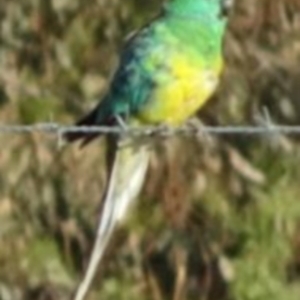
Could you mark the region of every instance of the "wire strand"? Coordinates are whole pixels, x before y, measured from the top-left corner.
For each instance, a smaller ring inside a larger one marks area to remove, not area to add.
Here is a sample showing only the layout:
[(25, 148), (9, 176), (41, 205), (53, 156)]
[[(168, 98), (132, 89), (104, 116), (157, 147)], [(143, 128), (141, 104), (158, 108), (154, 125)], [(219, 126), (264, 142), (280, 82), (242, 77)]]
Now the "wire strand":
[(170, 135), (194, 135), (203, 134), (226, 135), (253, 135), (276, 134), (300, 134), (300, 125), (278, 125), (266, 123), (265, 125), (253, 126), (249, 125), (235, 126), (236, 125), (220, 126), (195, 126), (185, 125), (178, 127), (156, 126), (123, 127), (117, 126), (69, 126), (57, 123), (51, 123), (38, 123), (27, 125), (0, 124), (0, 134), (28, 134), (36, 132), (41, 133), (57, 135), (61, 135), (65, 133), (88, 133), (111, 134), (122, 134), (142, 136), (159, 135), (163, 136)]

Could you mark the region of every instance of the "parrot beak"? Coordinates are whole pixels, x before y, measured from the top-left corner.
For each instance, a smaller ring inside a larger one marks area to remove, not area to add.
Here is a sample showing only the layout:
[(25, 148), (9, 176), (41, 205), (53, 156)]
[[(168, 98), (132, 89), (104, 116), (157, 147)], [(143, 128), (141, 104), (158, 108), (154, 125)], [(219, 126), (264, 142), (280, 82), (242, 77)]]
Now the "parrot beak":
[(220, 7), (220, 16), (221, 18), (228, 17), (229, 14), (234, 4), (234, 0), (221, 0)]

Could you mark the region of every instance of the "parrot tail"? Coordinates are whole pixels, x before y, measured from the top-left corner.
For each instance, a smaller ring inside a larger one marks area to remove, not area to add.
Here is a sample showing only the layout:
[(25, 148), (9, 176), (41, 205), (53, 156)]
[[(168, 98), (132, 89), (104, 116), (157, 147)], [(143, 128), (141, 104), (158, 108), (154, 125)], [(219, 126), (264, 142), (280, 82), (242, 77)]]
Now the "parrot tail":
[[(99, 110), (101, 110), (100, 106), (102, 102), (101, 101), (100, 105), (97, 105), (90, 113), (86, 115), (75, 124), (75, 126), (99, 126), (103, 125), (108, 126), (113, 126), (117, 123), (116, 122), (115, 118), (108, 118), (104, 120), (100, 121), (99, 120)], [(86, 145), (100, 135), (101, 135), (101, 133), (91, 132), (67, 132), (63, 135), (67, 142), (74, 142), (78, 140), (82, 140), (82, 146)]]
[(130, 144), (124, 144), (125, 140), (120, 139), (118, 142), (108, 142), (108, 148), (109, 160), (108, 164), (109, 174), (108, 182), (103, 199), (101, 213), (97, 229), (97, 234), (85, 274), (76, 291), (73, 300), (83, 300), (89, 288), (101, 259), (103, 258), (104, 252), (115, 228), (125, 217), (133, 201), (138, 195), (142, 187), (149, 163), (150, 153), (149, 145), (130, 141)]

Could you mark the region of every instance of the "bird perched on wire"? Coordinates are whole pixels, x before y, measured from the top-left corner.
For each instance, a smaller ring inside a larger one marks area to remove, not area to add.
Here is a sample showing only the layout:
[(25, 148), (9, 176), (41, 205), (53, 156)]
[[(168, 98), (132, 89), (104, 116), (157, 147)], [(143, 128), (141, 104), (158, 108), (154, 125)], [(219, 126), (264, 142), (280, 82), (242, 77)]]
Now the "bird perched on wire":
[[(165, 124), (170, 125), (181, 125), (195, 113), (209, 98), (216, 88), (222, 67), (222, 43), (225, 26), (224, 14), (232, 0), (171, 0), (164, 5), (160, 15), (134, 35), (126, 44), (121, 55), (119, 65), (113, 77), (107, 93), (93, 111), (76, 124), (80, 126), (98, 125), (109, 126), (135, 126)], [(143, 139), (121, 134), (107, 136), (107, 153), (108, 180), (102, 203), (102, 208), (93, 250), (84, 277), (75, 294), (74, 299), (79, 300), (83, 299), (93, 278), (96, 269), (104, 253), (106, 247), (115, 228), (125, 217), (129, 207), (140, 191), (147, 169), (152, 148), (151, 142)], [(65, 134), (65, 138), (70, 142), (80, 140), (85, 144), (96, 137), (95, 133), (70, 132)]]

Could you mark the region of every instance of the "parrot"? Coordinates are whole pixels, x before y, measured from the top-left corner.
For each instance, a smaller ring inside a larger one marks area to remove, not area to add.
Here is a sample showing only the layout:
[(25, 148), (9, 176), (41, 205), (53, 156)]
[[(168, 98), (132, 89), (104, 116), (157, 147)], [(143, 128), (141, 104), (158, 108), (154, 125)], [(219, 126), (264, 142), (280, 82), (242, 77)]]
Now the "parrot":
[[(106, 93), (93, 110), (77, 122), (76, 126), (119, 126), (123, 127), (151, 125), (180, 126), (188, 120), (209, 100), (216, 89), (223, 69), (223, 40), (228, 12), (233, 0), (170, 0), (163, 3), (161, 11), (156, 18), (143, 27), (128, 39), (122, 49), (118, 65), (113, 75)], [(122, 134), (106, 135), (107, 143), (106, 155), (107, 169), (107, 181), (101, 204), (101, 208), (95, 240), (88, 264), (83, 277), (74, 294), (73, 299), (78, 300), (84, 299), (99, 264), (112, 235), (117, 226), (124, 220), (132, 204), (141, 190), (149, 164), (153, 146), (150, 139)], [(66, 132), (64, 136), (68, 142), (80, 140), (84, 146), (102, 133), (92, 132)]]

